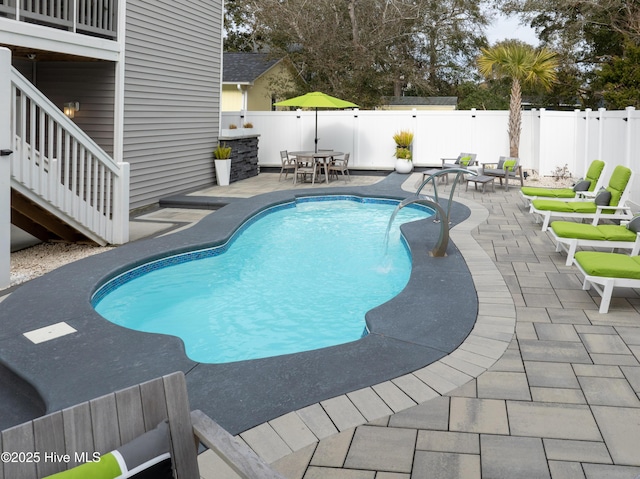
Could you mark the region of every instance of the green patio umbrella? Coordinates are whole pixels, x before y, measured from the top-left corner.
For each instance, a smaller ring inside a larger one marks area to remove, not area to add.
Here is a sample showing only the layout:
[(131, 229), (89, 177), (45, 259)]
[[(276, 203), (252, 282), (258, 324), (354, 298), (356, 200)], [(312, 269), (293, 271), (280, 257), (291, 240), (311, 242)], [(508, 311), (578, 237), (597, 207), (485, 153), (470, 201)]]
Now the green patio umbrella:
[(318, 108), (331, 108), (338, 109), (359, 107), (355, 104), (320, 92), (311, 92), (304, 95), (274, 103), (275, 106), (285, 106), (305, 108), (314, 108), (316, 113), (315, 120), (315, 153), (318, 149), (318, 140), (317, 125), (318, 127), (317, 114)]

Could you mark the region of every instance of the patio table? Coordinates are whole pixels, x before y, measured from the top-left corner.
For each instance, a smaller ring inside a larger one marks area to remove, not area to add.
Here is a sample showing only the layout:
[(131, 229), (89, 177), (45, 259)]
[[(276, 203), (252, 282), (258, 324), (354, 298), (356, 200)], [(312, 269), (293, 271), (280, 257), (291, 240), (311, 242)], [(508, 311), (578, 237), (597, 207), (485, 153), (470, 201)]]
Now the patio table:
[(321, 150), (317, 152), (311, 151), (299, 151), (289, 152), (289, 154), (298, 158), (303, 158), (311, 159), (314, 163), (314, 165), (316, 161), (321, 161), (324, 168), (325, 174), (325, 181), (328, 185), (329, 182), (328, 165), (331, 159), (337, 156), (342, 156), (345, 154), (343, 152), (331, 150)]

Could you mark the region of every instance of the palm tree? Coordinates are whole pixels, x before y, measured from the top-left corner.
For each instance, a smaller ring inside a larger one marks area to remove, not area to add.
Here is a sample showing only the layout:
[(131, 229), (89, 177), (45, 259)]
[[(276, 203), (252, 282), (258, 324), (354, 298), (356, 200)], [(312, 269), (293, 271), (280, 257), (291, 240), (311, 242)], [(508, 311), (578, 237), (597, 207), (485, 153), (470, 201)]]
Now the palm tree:
[(488, 48), (482, 48), (478, 63), (479, 69), (482, 75), (489, 79), (511, 78), (512, 84), (510, 98), (509, 123), (508, 129), (511, 157), (518, 157), (521, 126), (521, 101), (522, 93), (521, 88), (522, 84), (533, 86), (541, 86), (549, 90), (556, 79), (556, 70), (558, 62), (556, 53), (546, 48), (536, 49), (530, 45), (517, 41), (507, 41)]

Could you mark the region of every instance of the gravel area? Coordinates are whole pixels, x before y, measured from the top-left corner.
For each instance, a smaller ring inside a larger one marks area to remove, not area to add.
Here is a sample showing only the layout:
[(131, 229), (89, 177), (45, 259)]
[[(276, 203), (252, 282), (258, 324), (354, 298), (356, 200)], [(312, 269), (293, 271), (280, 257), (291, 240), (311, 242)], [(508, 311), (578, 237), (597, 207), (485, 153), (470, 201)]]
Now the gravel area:
[(10, 263), (10, 286), (17, 285), (42, 275), (68, 263), (81, 259), (88, 256), (104, 252), (114, 248), (115, 247), (103, 247), (78, 244), (56, 243), (42, 243), (13, 253), (11, 253)]
[[(115, 247), (103, 247), (77, 244), (55, 243), (43, 243), (32, 247), (12, 253), (11, 260), (10, 286), (14, 286), (35, 278), (66, 264), (88, 256), (104, 252)], [(565, 187), (570, 186), (576, 181), (571, 178), (557, 180), (553, 177), (547, 176), (539, 176), (531, 171), (524, 185), (530, 186), (553, 187)]]

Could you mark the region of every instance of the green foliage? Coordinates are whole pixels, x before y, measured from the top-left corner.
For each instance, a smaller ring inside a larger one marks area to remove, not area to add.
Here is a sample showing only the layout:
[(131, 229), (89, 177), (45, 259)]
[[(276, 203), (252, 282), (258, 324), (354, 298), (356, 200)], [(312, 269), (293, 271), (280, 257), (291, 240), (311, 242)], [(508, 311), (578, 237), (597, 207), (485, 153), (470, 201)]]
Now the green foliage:
[(395, 155), (397, 159), (404, 159), (410, 161), (412, 160), (412, 154), (410, 148), (398, 147), (396, 150)]
[[(602, 105), (602, 94), (603, 84), (599, 76), (604, 65), (612, 66), (615, 59), (624, 57), (625, 41), (640, 46), (640, 2), (636, 0), (496, 0), (497, 4), (504, 13), (517, 15), (525, 22), (534, 28), (543, 44), (554, 48), (561, 56), (562, 69), (574, 78), (567, 76), (559, 82), (565, 87), (559, 89), (555, 87), (555, 103), (572, 104), (574, 99), (583, 107), (597, 108)], [(604, 101), (611, 107), (617, 104), (623, 104), (625, 100), (613, 98), (618, 94), (614, 94)]]
[(255, 51), (259, 44), (251, 28), (249, 28), (253, 20), (252, 11), (248, 2), (244, 0), (226, 0), (224, 3), (224, 52), (250, 52)]
[(623, 56), (613, 57), (610, 62), (602, 66), (601, 70), (597, 73), (598, 81), (601, 86), (606, 108), (611, 109), (623, 109), (629, 106), (640, 108), (640, 46), (626, 43)]
[(483, 48), (478, 59), (478, 66), (481, 74), (490, 79), (497, 79), (508, 78), (512, 81), (511, 88), (509, 110), (508, 132), (510, 145), (510, 157), (518, 157), (521, 127), (522, 91), (522, 84), (532, 87), (539, 86), (549, 90), (556, 80), (556, 69), (558, 65), (556, 53), (543, 47), (537, 49), (525, 43), (518, 41), (506, 41), (489, 48)]
[(226, 144), (221, 145), (219, 142), (217, 146), (214, 150), (214, 158), (217, 159), (229, 159), (231, 156), (232, 147), (227, 147)]
[(510, 87), (508, 81), (504, 80), (495, 80), (489, 81), (483, 84), (479, 84), (472, 82), (467, 82), (460, 85), (457, 90), (458, 101), (457, 110), (469, 110), (473, 108), (481, 110), (507, 110), (509, 107), (509, 93)]
[(392, 136), (396, 144), (400, 148), (408, 148), (412, 144), (414, 136), (413, 132), (406, 130), (402, 130), (397, 132)]
[(296, 85), (277, 92), (280, 99), (312, 91), (322, 91), (334, 96), (351, 100), (365, 109), (381, 106), (386, 96), (398, 96), (409, 91), (414, 95), (450, 95), (461, 78), (469, 79), (479, 47), (487, 44), (482, 28), (488, 24), (487, 0), (442, 0), (436, 1), (388, 0), (347, 0), (343, 2), (332, 0), (230, 0), (235, 4), (245, 4), (241, 10), (246, 20), (241, 28), (251, 32), (252, 41), (265, 47), (275, 57), (286, 58), (292, 69)]

